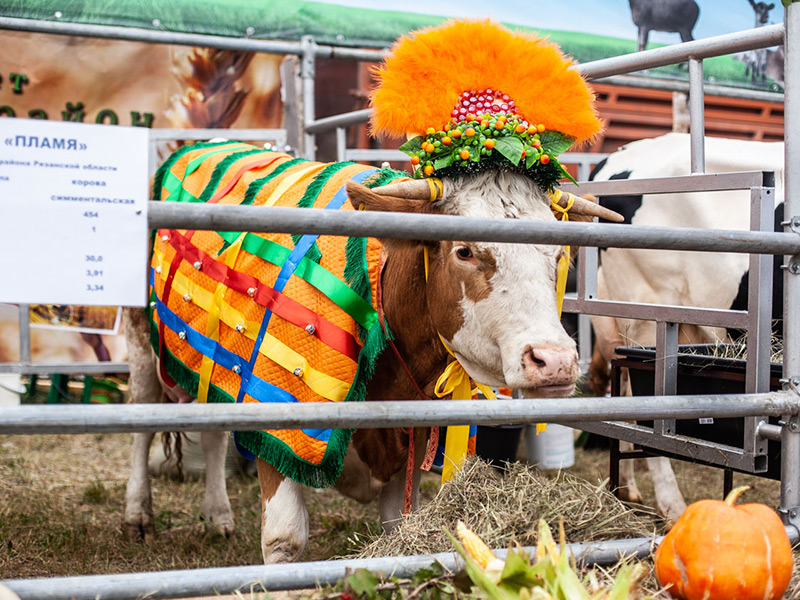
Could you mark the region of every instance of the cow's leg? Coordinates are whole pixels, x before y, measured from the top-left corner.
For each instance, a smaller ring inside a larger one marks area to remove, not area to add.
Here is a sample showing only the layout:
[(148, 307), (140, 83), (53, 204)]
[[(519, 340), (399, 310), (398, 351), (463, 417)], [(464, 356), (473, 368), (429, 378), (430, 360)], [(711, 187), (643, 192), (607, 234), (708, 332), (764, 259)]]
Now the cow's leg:
[(132, 434), (131, 461), (131, 471), (126, 490), (123, 524), (123, 534), (130, 539), (149, 541), (155, 536), (155, 529), (148, 469), (148, 461), (149, 449), (154, 436), (153, 432)]
[(648, 42), (649, 33), (649, 29), (643, 26), (640, 26), (638, 32), (638, 39), (637, 50), (640, 51), (645, 50)]
[[(379, 500), (379, 511), (383, 528), (386, 533), (393, 531), (401, 522), (405, 498), (406, 476), (406, 469), (402, 469), (392, 477), (381, 492)], [(412, 490), (412, 510), (418, 506), (418, 496), (421, 473), (420, 467), (424, 458), (428, 434), (428, 428), (415, 428), (415, 451)]]
[(207, 522), (217, 531), (227, 537), (234, 533), (234, 520), (226, 488), (225, 469), (225, 463), (228, 441), (228, 433), (223, 431), (208, 431), (201, 433), (201, 445), (203, 450), (205, 462), (205, 495), (202, 509), (202, 513)]
[[(131, 460), (131, 471), (126, 491), (123, 525), (123, 533), (130, 538), (149, 540), (154, 536), (155, 530), (148, 470), (148, 454), (154, 433), (133, 433), (132, 437)], [(153, 403), (161, 400), (162, 390), (157, 376), (155, 362), (149, 343), (149, 325), (143, 309), (124, 309), (126, 338), (127, 342), (130, 368), (130, 401), (134, 403)]]
[[(635, 461), (631, 459), (621, 460), (619, 467), (619, 488), (617, 493), (619, 498), (624, 501), (638, 503), (642, 503), (643, 497), (638, 488), (635, 477)], [(633, 444), (626, 442), (622, 442), (621, 449), (626, 451), (633, 449)]]
[(256, 460), (261, 495), (262, 522), (261, 535), (262, 554), (265, 564), (290, 562), (298, 559), (304, 550), (308, 539), (309, 521), (301, 485), (282, 475), (272, 466), (260, 459)]
[(675, 523), (686, 508), (685, 502), (678, 486), (677, 480), (669, 460), (663, 457), (652, 457), (647, 459), (647, 465), (652, 475), (657, 507), (660, 514), (665, 517), (669, 526)]

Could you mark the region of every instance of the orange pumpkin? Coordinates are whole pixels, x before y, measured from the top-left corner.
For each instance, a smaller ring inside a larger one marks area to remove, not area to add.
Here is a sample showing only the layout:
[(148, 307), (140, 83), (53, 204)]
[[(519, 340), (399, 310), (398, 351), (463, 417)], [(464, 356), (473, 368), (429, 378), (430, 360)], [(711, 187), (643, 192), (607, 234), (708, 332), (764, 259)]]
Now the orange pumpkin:
[(783, 524), (775, 511), (763, 504), (754, 503), (734, 506), (736, 499), (748, 487), (741, 487), (733, 490), (724, 500), (701, 500), (689, 506), (663, 540), (655, 553), (655, 572), (660, 584), (665, 587), (671, 584), (669, 591), (672, 596), (684, 600), (774, 600), (782, 597), (790, 581), (793, 563), (791, 546)]

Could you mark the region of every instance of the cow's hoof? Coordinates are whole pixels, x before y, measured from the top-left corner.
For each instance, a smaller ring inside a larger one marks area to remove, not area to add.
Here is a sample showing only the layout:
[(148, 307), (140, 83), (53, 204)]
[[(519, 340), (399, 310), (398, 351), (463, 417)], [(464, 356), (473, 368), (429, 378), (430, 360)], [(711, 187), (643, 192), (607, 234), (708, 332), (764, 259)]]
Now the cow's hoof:
[(235, 529), (235, 525), (232, 516), (228, 515), (226, 516), (213, 516), (209, 518), (208, 516), (203, 516), (201, 525), (205, 534), (218, 536), (230, 539), (234, 535)]
[(620, 487), (617, 492), (618, 498), (624, 502), (634, 503), (639, 504), (643, 504), (643, 497), (638, 489), (632, 489), (625, 487)]
[(127, 541), (150, 543), (155, 539), (155, 527), (152, 521), (148, 522), (141, 521), (133, 522), (126, 522), (128, 521), (122, 523), (122, 532), (124, 537)]

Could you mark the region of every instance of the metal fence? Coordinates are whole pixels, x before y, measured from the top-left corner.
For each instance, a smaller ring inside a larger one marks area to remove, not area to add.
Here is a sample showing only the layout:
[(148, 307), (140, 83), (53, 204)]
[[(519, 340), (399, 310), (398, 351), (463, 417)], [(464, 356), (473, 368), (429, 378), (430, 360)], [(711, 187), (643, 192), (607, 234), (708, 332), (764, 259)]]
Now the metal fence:
[[(785, 89), (786, 133), (785, 232), (766, 231), (765, 214), (772, 182), (762, 173), (739, 173), (724, 177), (704, 175), (702, 59), (784, 43), (784, 26), (772, 26), (584, 64), (578, 67), (587, 78), (595, 79), (686, 61), (690, 68), (692, 177), (633, 182), (609, 182), (580, 188), (598, 193), (643, 191), (661, 193), (677, 190), (750, 189), (752, 201), (751, 231), (650, 228), (589, 223), (533, 223), (440, 216), (351, 213), (231, 206), (173, 206), (151, 202), (149, 226), (199, 229), (238, 230), (428, 239), (453, 239), (558, 244), (751, 253), (751, 290), (766, 282), (770, 254), (787, 255), (785, 308), (784, 391), (768, 393), (763, 390), (763, 356), (764, 316), (770, 300), (753, 293), (746, 313), (663, 307), (628, 307), (596, 301), (592, 295), (596, 250), (585, 252), (578, 294), (571, 302), (573, 309), (600, 314), (627, 315), (659, 321), (660, 392), (670, 393), (671, 352), (675, 345), (677, 324), (691, 319), (710, 324), (733, 324), (751, 330), (755, 355), (748, 364), (748, 393), (725, 396), (664, 396), (604, 399), (583, 398), (478, 402), (428, 403), (416, 401), (296, 406), (288, 414), (280, 404), (230, 408), (222, 405), (17, 407), (0, 412), (0, 433), (85, 432), (372, 426), (417, 426), (440, 424), (603, 421), (640, 418), (660, 420), (659, 433), (667, 440), (670, 419), (710, 417), (755, 417), (752, 456), (757, 455), (759, 440), (780, 439), (782, 446), (780, 512), (794, 541), (800, 532), (800, 411), (797, 388), (800, 384), (800, 285), (796, 258), (800, 251), (800, 138), (800, 7), (793, 3), (787, 10)], [(353, 562), (335, 562), (168, 572), (128, 575), (4, 581), (23, 598), (93, 598), (174, 597), (253, 589), (289, 589), (336, 581)], [(263, 51), (302, 55), (303, 96), (313, 98), (314, 57), (325, 55), (374, 60), (380, 53), (318, 46), (308, 37), (298, 44), (97, 27), (0, 19), (0, 28)], [(322, 131), (344, 127), (353, 114), (314, 121), (312, 104), (304, 103), (304, 155), (313, 159), (314, 136)], [(645, 539), (592, 545), (601, 555), (589, 555), (589, 560), (615, 560), (621, 551), (646, 554), (657, 540)], [(400, 574), (430, 561), (430, 557), (392, 557), (360, 562), (358, 566)], [(768, 415), (782, 419), (776, 427), (761, 422)]]

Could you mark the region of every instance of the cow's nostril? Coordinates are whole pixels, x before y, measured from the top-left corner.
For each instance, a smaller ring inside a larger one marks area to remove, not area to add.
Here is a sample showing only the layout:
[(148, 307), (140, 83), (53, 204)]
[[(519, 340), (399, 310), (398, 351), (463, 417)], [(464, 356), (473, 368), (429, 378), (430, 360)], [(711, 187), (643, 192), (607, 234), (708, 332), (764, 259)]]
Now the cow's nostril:
[(529, 355), (534, 366), (540, 368), (544, 368), (546, 365), (546, 361), (537, 356), (534, 350), (529, 350)]

